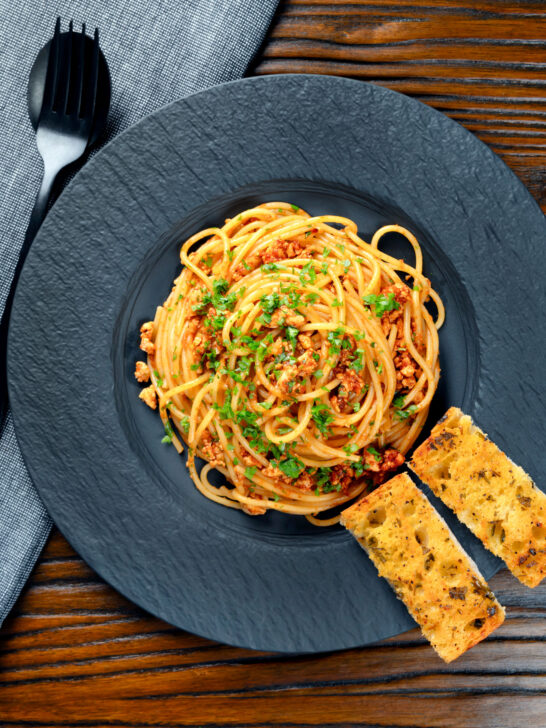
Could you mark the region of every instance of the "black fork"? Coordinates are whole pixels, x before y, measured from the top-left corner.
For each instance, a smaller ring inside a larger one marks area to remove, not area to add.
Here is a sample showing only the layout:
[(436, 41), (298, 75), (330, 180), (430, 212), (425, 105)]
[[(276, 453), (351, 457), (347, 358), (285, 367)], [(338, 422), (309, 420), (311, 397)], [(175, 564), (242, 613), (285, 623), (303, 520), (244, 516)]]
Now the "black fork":
[(79, 159), (84, 153), (90, 141), (96, 112), (99, 71), (99, 44), (98, 29), (95, 29), (91, 57), (86, 51), (85, 24), (80, 33), (74, 32), (71, 20), (68, 33), (61, 35), (59, 18), (57, 18), (54, 35), (49, 49), (43, 99), (36, 130), (36, 144), (44, 163), (43, 177), (32, 212), (0, 324), (0, 386), (2, 390), (0, 398), (0, 426), (3, 420), (7, 402), (6, 371), (7, 328), (17, 282), (30, 246), (45, 216), (55, 180), (61, 170)]
[(68, 37), (61, 39), (60, 30), (60, 17), (56, 23), (54, 36), (50, 47), (43, 101), (36, 133), (36, 144), (44, 163), (44, 174), (26, 234), (25, 245), (29, 247), (45, 216), (54, 181), (61, 170), (81, 157), (84, 153), (90, 138), (95, 111), (99, 65), (99, 48), (98, 29), (95, 30), (91, 63), (85, 63), (85, 24), (81, 33), (74, 33), (72, 21), (70, 22)]

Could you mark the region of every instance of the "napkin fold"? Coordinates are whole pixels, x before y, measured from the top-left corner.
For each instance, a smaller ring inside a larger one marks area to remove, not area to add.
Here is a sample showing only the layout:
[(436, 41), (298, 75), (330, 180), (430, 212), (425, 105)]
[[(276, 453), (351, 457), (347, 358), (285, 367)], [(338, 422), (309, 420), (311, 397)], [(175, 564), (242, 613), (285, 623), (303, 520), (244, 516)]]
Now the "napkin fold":
[[(278, 0), (159, 0), (153, 4), (142, 0), (41, 0), (29, 3), (0, 0), (0, 176), (2, 181), (0, 198), (0, 314), (3, 309), (40, 180), (41, 161), (34, 142), (34, 134), (27, 115), (26, 87), (29, 73), (37, 52), (52, 37), (56, 16), (61, 15), (65, 31), (71, 18), (77, 31), (84, 21), (89, 31), (99, 28), (101, 47), (109, 65), (113, 91), (106, 140), (152, 111), (176, 99), (207, 87), (241, 77), (261, 44), (276, 9)], [(15, 436), (11, 417), (9, 413), (0, 432), (0, 625), (15, 602), (49, 534), (51, 521), (25, 469)]]

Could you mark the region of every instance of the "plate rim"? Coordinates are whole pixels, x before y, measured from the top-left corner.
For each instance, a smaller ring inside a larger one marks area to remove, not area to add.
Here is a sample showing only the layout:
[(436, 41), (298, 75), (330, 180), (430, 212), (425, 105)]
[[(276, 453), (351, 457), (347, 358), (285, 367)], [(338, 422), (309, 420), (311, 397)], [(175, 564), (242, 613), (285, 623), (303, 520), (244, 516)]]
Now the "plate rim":
[[(97, 164), (110, 149), (131, 134), (139, 127), (150, 119), (158, 118), (168, 110), (184, 102), (197, 100), (213, 91), (234, 86), (280, 82), (287, 78), (296, 78), (318, 80), (326, 80), (338, 84), (347, 84), (360, 87), (374, 85), (358, 80), (314, 74), (277, 74), (269, 76), (257, 76), (228, 82), (196, 93), (182, 99), (177, 100), (157, 110), (117, 136), (106, 144), (85, 166), (86, 171), (93, 165)], [(446, 119), (460, 130), (464, 130), (466, 134), (481, 145), (482, 150), (487, 150), (490, 155), (503, 164), (504, 163), (490, 148), (461, 125), (435, 109), (391, 89), (379, 87), (386, 96), (399, 97), (404, 99), (404, 103), (409, 102), (420, 107), (425, 107), (429, 112), (442, 118), (444, 124)], [(542, 211), (521, 180), (510, 170), (512, 177), (512, 184), (518, 183), (536, 207), (542, 216)], [(15, 390), (14, 377), (10, 375), (8, 381), (10, 393), (10, 400), (17, 401), (18, 394)], [(32, 464), (32, 458), (28, 458), (26, 447), (20, 447), (26, 467), (31, 473), (34, 468)], [(109, 583), (111, 582), (102, 575), (102, 569), (94, 564), (92, 556), (86, 554), (85, 559), (101, 577)], [(17, 440), (21, 444), (21, 431), (17, 424), (18, 420), (17, 405), (13, 415)], [(8, 371), (14, 367), (9, 365), (13, 357), (13, 348), (10, 344), (8, 339)], [(59, 199), (66, 199), (73, 188), (72, 182)], [(128, 596), (129, 599), (148, 611), (151, 611), (149, 606), (140, 604), (133, 596)], [(298, 650), (298, 653), (318, 653), (324, 650)], [(17, 298), (22, 294), (19, 288), (14, 303), (14, 311), (17, 307)], [(224, 637), (218, 637), (201, 634), (210, 639), (219, 639), (224, 641)], [(124, 594), (124, 590), (117, 584), (112, 587)], [(356, 646), (362, 644), (357, 642), (353, 645), (343, 646), (333, 649), (344, 649), (349, 646)], [(255, 649), (257, 648), (250, 644), (245, 646)], [(47, 234), (47, 219), (44, 228)], [(24, 271), (20, 280), (24, 281)], [(41, 489), (37, 486), (38, 490), (42, 497)], [(59, 527), (60, 532), (64, 533), (63, 528)], [(192, 627), (192, 633), (198, 634)], [(74, 182), (80, 177), (78, 173)], [(10, 319), (10, 333), (12, 328)], [(161, 615), (157, 615), (161, 618), (166, 619)], [(364, 644), (372, 644), (370, 641)], [(327, 652), (333, 648), (327, 648)], [(398, 634), (398, 631), (391, 634)]]

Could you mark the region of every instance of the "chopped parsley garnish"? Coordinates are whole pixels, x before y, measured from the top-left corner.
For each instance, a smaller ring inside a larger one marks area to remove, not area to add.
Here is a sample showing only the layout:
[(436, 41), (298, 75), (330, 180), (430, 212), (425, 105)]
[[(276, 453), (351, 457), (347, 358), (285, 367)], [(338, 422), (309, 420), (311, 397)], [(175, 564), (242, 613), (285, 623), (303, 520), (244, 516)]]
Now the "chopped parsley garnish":
[(310, 293), (306, 295), (305, 301), (311, 304), (313, 304), (318, 300), (319, 296), (317, 293)]
[(251, 358), (245, 357), (239, 357), (237, 369), (243, 376), (248, 376), (252, 362)]
[(258, 414), (253, 412), (247, 408), (237, 411), (235, 418), (238, 423), (246, 422), (247, 425), (254, 425), (258, 418)]
[(212, 350), (205, 352), (204, 357), (207, 361), (209, 367), (215, 370), (219, 367), (220, 362), (215, 351)]
[[(174, 436), (174, 432), (171, 425), (168, 420), (164, 422), (165, 435), (160, 442), (167, 444), (171, 444)], [(189, 426), (189, 420), (188, 422), (188, 428)]]
[(213, 407), (217, 410), (221, 420), (225, 420), (229, 419), (233, 420), (235, 419), (235, 415), (229, 400), (226, 400), (222, 406), (220, 406), (215, 403), (214, 402)]
[(336, 298), (335, 298), (331, 305), (333, 306), (331, 307), (342, 307), (344, 303)]
[(365, 464), (362, 460), (356, 463), (352, 463), (351, 466), (354, 472), (357, 477), (361, 476), (364, 470), (366, 469), (370, 469), (370, 467), (366, 462)]
[(281, 305), (285, 305), (295, 310), (300, 306), (301, 302), (301, 294), (293, 287), (283, 289), (281, 286), (281, 290), (289, 295), (283, 297)]
[(415, 414), (418, 408), (414, 405), (410, 405), (409, 407), (403, 410), (395, 410), (395, 415), (399, 420), (404, 420)]
[(260, 300), (261, 306), (263, 311), (267, 314), (271, 314), (281, 306), (281, 300), (279, 295), (276, 291), (272, 293), (267, 295), (262, 296)]
[(263, 436), (260, 428), (254, 425), (249, 425), (244, 427), (242, 431), (243, 436), (248, 439), (250, 446), (254, 449), (265, 454), (268, 450), (268, 445)]
[(268, 447), (268, 451), (272, 454), (274, 458), (278, 460), (284, 454), (286, 450), (287, 444), (283, 442), (284, 443), (275, 444), (270, 442)]
[[(227, 293), (229, 285), (225, 279), (221, 278), (213, 281), (213, 292), (206, 291), (203, 295), (200, 302), (192, 307), (200, 316), (206, 313), (208, 306), (212, 305), (218, 312), (232, 311), (236, 303), (237, 295), (235, 292)], [(214, 328), (223, 328), (223, 324)]]
[(212, 327), (215, 330), (219, 330), (223, 328), (226, 320), (226, 316), (223, 314), (219, 314), (217, 315), (211, 319), (206, 319), (211, 321)]
[(354, 454), (359, 448), (359, 446), (355, 443), (351, 443), (349, 444), (344, 446), (343, 449), (347, 454)]
[(252, 480), (253, 477), (257, 471), (257, 467), (255, 466), (245, 467), (244, 475), (247, 479)]
[(357, 348), (353, 355), (353, 359), (349, 367), (356, 372), (362, 371), (364, 365), (363, 362), (363, 357), (364, 353), (365, 353), (363, 349)]
[(271, 333), (259, 342), (257, 353), (257, 357), (259, 361), (263, 361), (267, 353), (270, 344), (273, 343), (273, 337)]
[(243, 335), (240, 339), (240, 343), (244, 344), (247, 347), (252, 351), (256, 351), (259, 347), (259, 342), (254, 340), (251, 336)]
[[(319, 467), (315, 474), (315, 481), (318, 486), (323, 486), (329, 482), (331, 475), (331, 467)], [(328, 492), (323, 488), (323, 492)]]
[(161, 388), (163, 387), (164, 381), (164, 380), (158, 372), (157, 370), (154, 370), (154, 376), (157, 382), (157, 386)]
[(344, 333), (344, 329), (342, 327), (338, 327), (334, 330), (329, 332), (327, 336), (327, 339), (330, 344), (329, 350), (329, 354), (337, 354), (341, 351)]
[(393, 400), (393, 404), (395, 411), (395, 417), (400, 420), (405, 420), (416, 413), (417, 409), (416, 405), (410, 405), (404, 409), (404, 405), (405, 399), (403, 395), (397, 395)]
[(319, 403), (312, 406), (311, 411), (312, 417), (319, 431), (324, 435), (328, 435), (328, 426), (334, 421), (335, 417), (328, 406), (323, 403)]
[(291, 204), (291, 207), (294, 212), (300, 211), (299, 210), (300, 208), (296, 205), (295, 204)]
[(400, 308), (400, 304), (395, 300), (395, 294), (391, 292), (386, 296), (383, 294), (376, 295), (372, 294), (365, 295), (363, 299), (366, 304), (374, 307), (376, 317), (381, 318), (385, 313), (393, 310), (397, 310)]
[(255, 424), (259, 415), (245, 408), (235, 413), (235, 420), (240, 424), (244, 424), (242, 431), (243, 436), (248, 440), (251, 447), (260, 452), (267, 452), (268, 448), (267, 444), (259, 427)]
[(265, 272), (274, 272), (280, 270), (279, 266), (275, 263), (266, 263), (261, 266), (261, 270)]
[(239, 373), (233, 370), (224, 367), (220, 370), (220, 374), (230, 376), (235, 382), (239, 383), (243, 383), (243, 379)]
[(295, 457), (290, 457), (286, 459), (277, 463), (278, 468), (288, 477), (294, 479), (298, 477), (301, 473), (305, 467), (302, 461)]
[(282, 426), (278, 428), (278, 433), (281, 435), (287, 434), (291, 432), (292, 430), (292, 428), (288, 426)]
[(289, 325), (286, 329), (286, 334), (287, 338), (292, 345), (293, 349), (295, 350), (297, 342), (297, 338), (300, 331), (296, 328)]
[(308, 284), (313, 284), (316, 280), (316, 272), (314, 267), (311, 262), (303, 266), (300, 272), (299, 276), (301, 284), (304, 286)]
[(220, 279), (213, 280), (212, 284), (213, 288), (213, 295), (220, 295), (226, 293), (229, 288), (229, 284), (227, 280), (222, 278), (218, 278)]
[(367, 452), (374, 456), (374, 458), (377, 462), (381, 461), (382, 457), (381, 455), (376, 449), (372, 447), (367, 447)]

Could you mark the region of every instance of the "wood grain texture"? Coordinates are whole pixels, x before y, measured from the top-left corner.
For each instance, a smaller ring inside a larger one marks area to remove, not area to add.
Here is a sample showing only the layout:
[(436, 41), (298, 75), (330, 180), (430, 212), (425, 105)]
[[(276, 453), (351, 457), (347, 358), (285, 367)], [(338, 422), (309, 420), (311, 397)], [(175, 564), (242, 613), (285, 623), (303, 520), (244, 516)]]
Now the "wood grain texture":
[(388, 87), (415, 97), (441, 111), (465, 126), (491, 147), (521, 178), (542, 207), (546, 208), (546, 4), (541, 0), (514, 2), (487, 0), (427, 0), (423, 2), (376, 0), (372, 2), (322, 2), (318, 0), (290, 0), (282, 5), (282, 10), (271, 30), (270, 37), (254, 70), (258, 74), (285, 72), (320, 73), (353, 77)]
[[(0, 634), (0, 726), (221, 726), (391, 726), (505, 728), (546, 727), (546, 584), (529, 591), (504, 570), (492, 580), (492, 587), (508, 610), (507, 621), (493, 636), (448, 667), (438, 659), (416, 630), (367, 648), (311, 657), (290, 658), (228, 647), (180, 631), (142, 612), (111, 589), (84, 564), (56, 531), (51, 538), (23, 594)], [(284, 2), (253, 72), (260, 74), (283, 72), (325, 73), (360, 78), (407, 93), (449, 115), (475, 133), (508, 163), (546, 211), (546, 7), (543, 1), (476, 0), (376, 1), (370, 3), (310, 0)]]
[(493, 588), (508, 609), (508, 620), (491, 638), (448, 667), (438, 659), (416, 630), (367, 648), (311, 657), (287, 658), (273, 654), (252, 652), (219, 644), (179, 631), (139, 610), (102, 582), (73, 552), (57, 531), (50, 541), (12, 616), (3, 627), (0, 654), (0, 725), (36, 726), (173, 725), (217, 725), (254, 726), (333, 725), (522, 727), (545, 725), (546, 669), (546, 583), (534, 590), (525, 589), (505, 570), (492, 580)]

